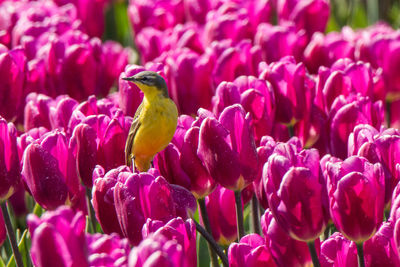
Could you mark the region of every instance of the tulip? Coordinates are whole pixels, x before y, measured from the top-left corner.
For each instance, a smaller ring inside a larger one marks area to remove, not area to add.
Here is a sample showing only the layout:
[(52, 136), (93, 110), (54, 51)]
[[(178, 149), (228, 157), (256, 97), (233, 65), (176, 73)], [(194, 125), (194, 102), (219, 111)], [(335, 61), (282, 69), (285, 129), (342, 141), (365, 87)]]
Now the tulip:
[(175, 240), (170, 240), (162, 235), (155, 235), (157, 236), (152, 236), (145, 239), (137, 246), (132, 249), (129, 256), (129, 267), (155, 266), (178, 267), (190, 267), (197, 266), (193, 262), (187, 263), (186, 255), (182, 246)]
[(197, 266), (196, 243), (196, 228), (194, 223), (192, 219), (183, 220), (179, 217), (171, 220), (164, 224), (163, 222), (154, 220), (148, 219), (142, 230), (143, 238), (145, 239), (151, 237), (151, 235), (156, 236), (161, 235), (165, 237), (169, 240), (176, 240), (178, 244), (180, 244), (186, 256), (185, 263), (186, 261), (186, 266)]
[(76, 204), (79, 200), (80, 187), (78, 178), (76, 174), (74, 163), (74, 159), (71, 151), (68, 147), (68, 143), (67, 139), (63, 133), (57, 131), (53, 131), (45, 136), (40, 143), (32, 143), (26, 148), (22, 159), (23, 163), (22, 172), (23, 178), (34, 198), (40, 205), (46, 209), (54, 209), (68, 201), (72, 204)]
[(276, 105), (275, 120), (278, 122), (289, 125), (293, 125), (298, 121), (303, 119), (308, 116), (311, 109), (311, 103), (313, 96), (313, 90), (314, 84), (307, 76), (306, 69), (302, 63), (296, 64), (293, 57), (285, 57), (279, 61), (266, 66), (262, 73), (260, 75), (261, 78), (269, 81), (273, 88), (276, 101)]
[(278, 61), (282, 58), (286, 56), (294, 56), (295, 59), (299, 61), (302, 57), (303, 51), (307, 44), (307, 37), (304, 31), (296, 31), (295, 27), (290, 25), (285, 26), (281, 25), (277, 26), (266, 23), (262, 23), (258, 25), (256, 33), (254, 37), (254, 43), (261, 48), (261, 57), (264, 62), (270, 63)]
[(160, 59), (164, 64), (167, 83), (171, 99), (176, 103), (179, 113), (191, 115), (196, 113), (200, 107), (206, 108), (210, 108), (211, 104), (211, 98), (214, 93), (212, 85), (212, 75), (213, 62), (205, 55), (200, 55), (187, 48), (180, 48), (161, 55)]
[(197, 152), (199, 144), (200, 127), (192, 127), (186, 132), (182, 146), (181, 151), (180, 157), (179, 161), (182, 168), (188, 176), (190, 180), (190, 190), (197, 199), (201, 199), (205, 197), (211, 193), (216, 188), (217, 184), (207, 170), (204, 164), (198, 156)]
[(307, 1), (279, 0), (277, 2), (277, 9), (279, 24), (282, 24), (287, 21), (292, 22), (295, 24), (298, 30), (304, 29), (307, 33), (310, 38), (315, 32), (325, 32), (325, 28), (327, 24), (330, 12), (330, 8), (329, 1), (327, 0)]
[[(382, 221), (383, 217), (385, 184), (382, 166), (378, 163), (374, 164), (369, 163), (365, 158), (353, 156), (343, 161), (338, 161), (334, 163), (328, 162), (326, 166), (327, 183), (330, 206), (331, 217), (337, 229), (345, 236), (351, 240), (359, 244), (369, 239), (375, 233)], [(349, 207), (348, 203), (352, 203)]]
[(234, 267), (247, 266), (276, 266), (268, 247), (265, 244), (265, 240), (257, 234), (249, 234), (242, 238), (239, 243), (232, 243), (229, 248), (228, 252), (229, 258), (229, 262), (230, 266)]
[(310, 41), (304, 51), (304, 61), (307, 67), (311, 73), (318, 73), (319, 66), (324, 66), (329, 68), (336, 60), (343, 58), (347, 58), (354, 59), (355, 45), (352, 39), (355, 38), (355, 34), (351, 28), (345, 26), (340, 33), (338, 32), (331, 32), (325, 35), (322, 33), (315, 33), (312, 37)]
[(106, 235), (97, 233), (95, 234), (87, 234), (86, 238), (88, 246), (88, 253), (89, 255), (88, 260), (90, 266), (109, 267), (116, 266), (120, 267), (127, 266), (130, 249), (129, 243), (127, 239), (122, 239), (116, 234)]
[[(266, 246), (270, 249), (271, 254), (277, 266), (309, 266), (312, 262), (311, 257), (306, 243), (291, 238), (286, 234), (286, 230), (283, 229), (277, 222), (270, 210), (267, 209), (263, 216), (261, 218), (261, 224), (263, 233), (265, 237), (266, 242)], [(320, 244), (319, 239), (316, 239), (314, 243), (317, 249), (318, 254), (319, 252)]]
[(355, 243), (347, 239), (339, 232), (336, 232), (321, 244), (321, 254), (319, 258), (320, 259), (321, 267), (342, 266), (358, 266), (357, 259), (357, 251)]
[(32, 214), (28, 216), (27, 221), (32, 240), (31, 254), (34, 265), (39, 267), (50, 266), (89, 266), (87, 257), (88, 251), (85, 236), (85, 218), (81, 212), (75, 213), (70, 209), (66, 207), (61, 207), (54, 211), (46, 213), (40, 218)]
[(0, 174), (0, 201), (7, 200), (14, 192), (18, 187), (20, 180), (20, 168), (17, 145), (17, 141), (16, 136), (17, 134), (15, 126), (11, 123), (7, 123), (6, 120), (0, 117)]
[(213, 113), (217, 115), (220, 115), (224, 109), (225, 108), (231, 105), (236, 104), (240, 104), (241, 100), (241, 95), (238, 87), (232, 82), (221, 82), (216, 89), (215, 95), (212, 97)]
[(188, 175), (182, 168), (179, 161), (181, 155), (177, 148), (174, 144), (170, 143), (164, 150), (158, 153), (154, 159), (154, 166), (159, 170), (161, 175), (170, 183), (179, 185), (186, 188), (186, 189), (191, 190), (191, 183), (190, 179)]
[(218, 187), (209, 195), (205, 199), (206, 210), (207, 212), (213, 237), (218, 243), (224, 246), (228, 246), (232, 242), (234, 242), (237, 238), (237, 228), (235, 208), (235, 197), (232, 191), (227, 189), (220, 186), (216, 186)]
[(4, 49), (0, 49), (0, 70), (2, 82), (0, 86), (0, 99), (2, 99), (2, 104), (0, 108), (0, 115), (7, 120), (14, 120), (21, 117), (23, 113), (23, 101), (26, 95), (24, 88), (24, 83), (26, 75), (26, 59), (22, 48), (15, 48), (15, 49), (8, 51)]
[(379, 229), (372, 238), (365, 242), (364, 247), (365, 262), (366, 266), (379, 266), (377, 265), (386, 266), (400, 266), (400, 260), (397, 253), (397, 248), (395, 247), (395, 243), (393, 239), (394, 235), (394, 223), (390, 221), (382, 223)]
[(204, 31), (205, 43), (209, 45), (214, 41), (219, 41), (227, 39), (237, 42), (244, 39), (251, 39), (251, 29), (249, 21), (249, 16), (245, 10), (240, 8), (232, 2), (227, 2), (220, 5), (218, 9), (209, 11), (206, 17), (206, 21)]
[[(195, 206), (195, 198), (190, 199), (189, 194), (186, 189), (172, 187), (164, 178), (160, 176), (156, 178), (149, 173), (134, 174), (126, 172), (121, 172), (118, 177), (118, 181), (114, 188), (114, 200), (117, 216), (124, 236), (128, 237), (131, 244), (137, 245), (142, 240), (141, 229), (147, 218), (159, 220), (164, 222), (168, 221), (177, 215), (181, 216), (186, 219), (188, 214), (194, 214)], [(177, 206), (180, 209), (177, 211)]]
[(378, 101), (374, 103), (367, 97), (363, 97), (360, 95), (350, 95), (347, 97), (340, 96), (335, 99), (332, 105), (331, 111), (329, 115), (330, 143), (330, 147), (332, 155), (344, 159), (347, 154), (347, 146), (348, 137), (357, 124), (369, 124), (377, 128), (379, 128), (383, 119), (383, 111), (382, 102)]
[(82, 25), (85, 32), (89, 35), (93, 37), (97, 37), (101, 38), (103, 34), (104, 30), (104, 20), (99, 16), (94, 14), (104, 14), (107, 1), (82, 1), (76, 0), (74, 1), (56, 0), (54, 1), (57, 5), (62, 6), (71, 3), (76, 6), (78, 18), (82, 21)]
[(212, 118), (206, 118), (202, 123), (200, 128), (199, 137), (198, 155), (213, 178), (224, 187), (236, 191), (241, 190), (255, 179), (256, 171), (256, 167), (258, 166), (256, 149), (254, 140), (250, 126), (250, 119), (248, 115), (246, 116), (242, 106), (238, 105), (234, 105), (225, 109), (221, 114), (218, 121)]
[(184, 6), (186, 15), (188, 20), (190, 21), (194, 21), (200, 24), (204, 24), (206, 20), (206, 16), (207, 14), (211, 9), (213, 3), (209, 0), (184, 0)]
[(103, 167), (97, 165), (93, 172), (92, 204), (95, 212), (95, 215), (103, 230), (105, 234), (117, 233), (122, 237), (122, 233), (115, 208), (114, 195), (114, 187), (117, 182), (118, 174), (121, 172), (128, 172), (129, 168), (125, 166), (113, 169), (106, 173)]
[(211, 48), (207, 50), (205, 55), (211, 57), (211, 62), (213, 62), (212, 76), (215, 87), (223, 81), (233, 81), (238, 77), (244, 75), (251, 75), (255, 76), (258, 75), (258, 66), (261, 61), (261, 48), (253, 45), (249, 39), (244, 39), (236, 43), (235, 43), (227, 39), (222, 41), (212, 43)]
[(133, 1), (129, 3), (128, 11), (128, 15), (131, 22), (134, 33), (139, 33), (143, 28), (148, 27), (153, 27), (160, 30), (165, 30), (172, 27), (176, 25), (184, 22), (184, 10), (183, 1), (164, 2), (156, 1), (146, 2), (148, 1)]
[(273, 138), (268, 136), (264, 136), (261, 140), (260, 145), (257, 149), (258, 158), (259, 160), (259, 164), (257, 176), (254, 182), (253, 183), (255, 194), (259, 202), (264, 209), (268, 209), (268, 202), (265, 190), (264, 189), (266, 180), (262, 179), (262, 172), (264, 165), (268, 160), (269, 156), (273, 153), (276, 143), (273, 139)]
[(97, 162), (97, 153), (96, 134), (95, 130), (86, 124), (80, 124), (75, 127), (69, 145), (76, 160), (76, 167), (77, 173), (83, 183), (87, 188), (91, 188), (93, 186), (92, 175), (94, 169)]
[(281, 143), (276, 146), (272, 155), (268, 158), (268, 162), (264, 165), (263, 174), (263, 179), (266, 186), (265, 189), (270, 209), (277, 222), (282, 228), (286, 230), (289, 236), (295, 239), (306, 242), (310, 242), (316, 239), (323, 232), (327, 225), (329, 218), (328, 200), (325, 186), (319, 164), (319, 154), (317, 150), (313, 149), (300, 151), (299, 148), (292, 144)]

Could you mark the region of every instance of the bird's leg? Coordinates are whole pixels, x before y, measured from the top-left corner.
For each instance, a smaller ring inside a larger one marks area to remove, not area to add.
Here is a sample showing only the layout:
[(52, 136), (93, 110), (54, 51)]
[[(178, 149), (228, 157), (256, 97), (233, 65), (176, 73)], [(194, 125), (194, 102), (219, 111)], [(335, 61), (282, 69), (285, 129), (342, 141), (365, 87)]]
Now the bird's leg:
[(135, 158), (136, 157), (132, 156), (133, 162), (132, 160), (133, 164), (133, 172), (136, 173), (138, 172), (135, 162)]
[(154, 168), (154, 160), (151, 160), (151, 167)]

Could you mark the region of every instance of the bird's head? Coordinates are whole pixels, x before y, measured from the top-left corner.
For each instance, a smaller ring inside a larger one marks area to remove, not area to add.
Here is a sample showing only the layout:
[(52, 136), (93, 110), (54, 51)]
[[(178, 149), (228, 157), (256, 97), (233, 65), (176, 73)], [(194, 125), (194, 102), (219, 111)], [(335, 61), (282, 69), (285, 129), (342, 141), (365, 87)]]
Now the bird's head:
[(158, 73), (151, 71), (143, 71), (141, 72), (136, 74), (130, 77), (124, 77), (121, 79), (126, 80), (132, 82), (138, 86), (141, 91), (147, 96), (157, 95), (161, 93), (164, 97), (168, 97), (168, 92), (166, 83), (163, 77), (158, 74)]

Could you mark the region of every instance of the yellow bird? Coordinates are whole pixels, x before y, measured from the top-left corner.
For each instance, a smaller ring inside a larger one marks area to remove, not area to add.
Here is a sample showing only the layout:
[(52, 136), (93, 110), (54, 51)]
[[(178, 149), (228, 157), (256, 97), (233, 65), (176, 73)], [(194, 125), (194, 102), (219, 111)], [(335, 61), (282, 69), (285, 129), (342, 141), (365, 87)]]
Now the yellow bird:
[(122, 79), (132, 82), (137, 85), (144, 94), (143, 100), (136, 112), (127, 139), (125, 149), (125, 157), (126, 165), (132, 167), (132, 158), (134, 161), (134, 168), (141, 172), (147, 171), (150, 167), (152, 161), (155, 155), (166, 147), (172, 139), (176, 129), (177, 125), (178, 112), (175, 103), (169, 97), (166, 83), (164, 79), (155, 72), (149, 71), (143, 71), (131, 77), (126, 77)]

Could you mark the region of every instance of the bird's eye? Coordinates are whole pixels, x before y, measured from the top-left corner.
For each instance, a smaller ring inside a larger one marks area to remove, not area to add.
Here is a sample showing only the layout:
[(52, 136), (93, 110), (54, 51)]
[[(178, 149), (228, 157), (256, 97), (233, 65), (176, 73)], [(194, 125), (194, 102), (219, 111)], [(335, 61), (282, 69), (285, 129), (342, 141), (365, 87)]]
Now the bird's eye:
[(142, 77), (141, 81), (142, 80), (143, 81), (147, 81), (148, 80), (147, 77)]

